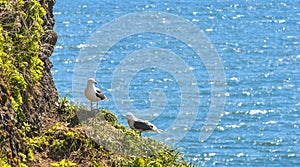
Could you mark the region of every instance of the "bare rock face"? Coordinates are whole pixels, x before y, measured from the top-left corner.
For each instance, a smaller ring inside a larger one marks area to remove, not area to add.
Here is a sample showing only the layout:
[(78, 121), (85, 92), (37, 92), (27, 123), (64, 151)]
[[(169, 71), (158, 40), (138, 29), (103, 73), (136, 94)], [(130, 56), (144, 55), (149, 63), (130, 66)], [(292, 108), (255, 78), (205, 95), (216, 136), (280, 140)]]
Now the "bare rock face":
[[(14, 112), (12, 108), (10, 97), (10, 94), (6, 85), (2, 79), (0, 77), (0, 105), (1, 103), (0, 112), (0, 132), (1, 130), (0, 139), (1, 143), (0, 144), (0, 150), (3, 154), (9, 156), (11, 161), (13, 159), (12, 158), (16, 157), (18, 152), (21, 148), (21, 146), (19, 134), (15, 126), (14, 125)], [(9, 163), (13, 164), (12, 162)]]

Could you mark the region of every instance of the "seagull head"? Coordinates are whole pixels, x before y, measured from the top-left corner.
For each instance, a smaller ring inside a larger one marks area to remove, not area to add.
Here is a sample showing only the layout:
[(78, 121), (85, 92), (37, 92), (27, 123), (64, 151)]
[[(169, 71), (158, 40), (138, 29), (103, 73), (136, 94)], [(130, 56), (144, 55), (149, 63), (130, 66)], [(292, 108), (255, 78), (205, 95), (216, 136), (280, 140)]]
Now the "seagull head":
[(97, 84), (97, 83), (94, 78), (89, 78), (87, 82), (89, 84)]
[(129, 111), (126, 115), (126, 118), (129, 120), (135, 120), (135, 119), (134, 115), (130, 112)]

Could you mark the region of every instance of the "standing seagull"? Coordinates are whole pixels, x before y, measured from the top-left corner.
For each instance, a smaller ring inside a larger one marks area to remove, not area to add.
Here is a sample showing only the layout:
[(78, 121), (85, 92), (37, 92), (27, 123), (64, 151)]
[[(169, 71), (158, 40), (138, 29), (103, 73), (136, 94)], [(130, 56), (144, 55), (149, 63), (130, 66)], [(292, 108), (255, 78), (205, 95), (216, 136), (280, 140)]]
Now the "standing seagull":
[(108, 100), (108, 98), (99, 90), (101, 89), (94, 87), (96, 86), (94, 85), (98, 83), (93, 78), (89, 78), (87, 82), (87, 85), (85, 89), (85, 93), (84, 91), (86, 97), (91, 103), (91, 112), (92, 110), (92, 104), (93, 102), (97, 102), (97, 110), (98, 108), (98, 102), (104, 100)]
[(148, 121), (137, 118), (131, 113), (130, 112), (126, 114), (126, 119), (127, 117), (128, 124), (132, 130), (139, 131), (141, 136), (141, 132), (143, 132), (154, 131), (159, 133), (163, 131), (159, 129), (154, 125)]

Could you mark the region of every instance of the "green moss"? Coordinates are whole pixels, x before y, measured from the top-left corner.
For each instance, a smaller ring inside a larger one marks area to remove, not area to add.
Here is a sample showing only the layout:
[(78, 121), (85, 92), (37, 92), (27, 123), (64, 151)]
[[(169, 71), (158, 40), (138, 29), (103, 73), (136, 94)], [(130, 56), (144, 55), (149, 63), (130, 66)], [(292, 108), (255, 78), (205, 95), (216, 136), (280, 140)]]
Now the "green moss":
[(51, 166), (60, 167), (67, 167), (76, 166), (76, 163), (74, 163), (68, 160), (67, 162), (64, 158), (63, 161), (62, 159), (59, 163), (55, 163), (57, 162), (51, 164)]
[(118, 118), (113, 114), (114, 113), (110, 111), (105, 109), (101, 109), (99, 113), (99, 116), (108, 122), (112, 123), (114, 125), (118, 124)]
[[(68, 122), (59, 122), (45, 133), (44, 135), (30, 138), (26, 137), (23, 141), (27, 141), (26, 146), (26, 152), (23, 156), (23, 162), (30, 164), (38, 154), (47, 154), (52, 166), (64, 166), (78, 164), (76, 165), (95, 166), (192, 166), (183, 159), (179, 152), (153, 139), (142, 137), (134, 131), (125, 127), (119, 123), (117, 118), (112, 112), (102, 108), (97, 114), (87, 118), (79, 124), (79, 121), (76, 126), (70, 127)], [(60, 103), (58, 108), (62, 114), (62, 118), (70, 118), (76, 116), (75, 113), (84, 113), (85, 115), (90, 112), (86, 109), (70, 104), (66, 98), (61, 98)], [(67, 121), (70, 119), (65, 119), (63, 120)]]
[[(0, 157), (0, 166), (3, 167), (11, 167), (11, 166), (8, 162), (7, 158), (5, 157), (1, 158), (3, 157)], [(1, 155), (1, 154), (0, 153), (0, 155)]]
[(68, 94), (66, 94), (66, 95), (62, 97), (63, 96), (59, 96), (58, 102), (59, 104), (57, 109), (59, 114), (60, 114), (61, 118), (62, 121), (70, 123), (75, 116), (76, 118), (76, 111), (78, 107), (74, 105), (75, 104), (69, 102), (67, 98)]
[[(86, 166), (193, 166), (186, 162), (179, 152), (153, 139), (142, 137), (134, 131), (125, 127), (119, 123), (117, 118), (113, 112), (102, 108), (98, 113), (85, 118), (74, 127), (69, 127), (70, 124), (62, 122), (58, 123), (53, 127), (43, 136), (26, 139), (28, 148), (27, 150), (31, 149), (33, 152), (37, 153), (42, 150), (47, 150), (47, 154), (54, 161), (53, 164), (58, 165), (62, 163), (66, 163), (68, 159), (72, 159), (72, 163), (83, 164)], [(77, 107), (73, 104), (70, 104), (66, 97), (60, 99), (59, 109), (64, 118), (70, 118), (76, 116), (75, 113), (87, 115), (88, 113), (92, 113), (87, 108)]]
[[(70, 127), (70, 122), (77, 114), (84, 113), (84, 115), (91, 113), (88, 109), (76, 106), (72, 104), (65, 97), (60, 99), (60, 103), (57, 109), (61, 114), (61, 122), (58, 122), (42, 135), (30, 137), (23, 135), (22, 140), (25, 144), (25, 151), (18, 153), (19, 157), (15, 164), (19, 166), (36, 166), (42, 162), (49, 166), (136, 166), (190, 166), (177, 151), (153, 139), (142, 137), (134, 131), (125, 127), (119, 123), (117, 118), (113, 112), (102, 108), (98, 113), (86, 118), (82, 121)], [(22, 134), (32, 131), (28, 125), (24, 122), (23, 127), (19, 129)], [(0, 162), (1, 166), (8, 165), (8, 158), (0, 156)]]
[(28, 1), (18, 0), (16, 1), (4, 0), (0, 2), (0, 71), (0, 75), (6, 82), (12, 95), (12, 105), (17, 114), (18, 122), (22, 122), (26, 121), (23, 114), (20, 106), (23, 104), (24, 100), (30, 99), (30, 97), (22, 97), (22, 93), (27, 89), (28, 84), (37, 86), (42, 76), (43, 62), (40, 60), (38, 55), (42, 49), (40, 39), (43, 32), (44, 32), (42, 26), (43, 22), (42, 18), (46, 13), (45, 9), (40, 5), (39, 1), (35, 0)]
[[(43, 17), (45, 16), (46, 12), (38, 0), (1, 0), (0, 3), (0, 76), (6, 83), (11, 94), (10, 98), (12, 103), (13, 110), (15, 111), (15, 122), (20, 133), (25, 136), (31, 129), (26, 117), (21, 106), (26, 102), (30, 102), (31, 96), (30, 90), (34, 86), (38, 86), (42, 75), (43, 65), (44, 67), (43, 61), (39, 59), (39, 54), (42, 50), (42, 45), (40, 39), (44, 32), (42, 25), (43, 25)], [(21, 158), (16, 157), (12, 159), (11, 155), (3, 155), (1, 150), (8, 148), (1, 148), (0, 151), (0, 166), (6, 166), (6, 162), (11, 162), (19, 164), (19, 166), (24, 166), (24, 163), (35, 160), (33, 158), (33, 152), (27, 149), (26, 153), (19, 152), (19, 157)]]

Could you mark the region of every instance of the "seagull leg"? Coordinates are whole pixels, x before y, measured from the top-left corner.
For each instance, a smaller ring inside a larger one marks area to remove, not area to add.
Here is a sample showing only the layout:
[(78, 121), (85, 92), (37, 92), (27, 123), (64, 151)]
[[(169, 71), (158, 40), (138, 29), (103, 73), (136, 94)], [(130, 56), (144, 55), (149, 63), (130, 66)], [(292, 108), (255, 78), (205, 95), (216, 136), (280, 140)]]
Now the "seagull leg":
[(98, 106), (98, 101), (97, 103), (97, 113), (99, 109)]
[(92, 110), (92, 101), (91, 103), (91, 112)]

